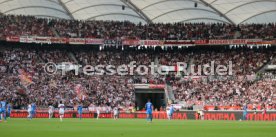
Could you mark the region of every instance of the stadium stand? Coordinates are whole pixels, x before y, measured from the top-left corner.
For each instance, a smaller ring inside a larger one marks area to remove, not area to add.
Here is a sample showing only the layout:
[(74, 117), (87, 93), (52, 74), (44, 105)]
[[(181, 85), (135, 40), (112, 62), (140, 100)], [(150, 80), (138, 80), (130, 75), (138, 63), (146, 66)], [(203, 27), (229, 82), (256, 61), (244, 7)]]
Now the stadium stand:
[[(276, 39), (276, 25), (271, 23), (267, 24), (261, 24), (235, 25), (220, 23), (183, 23), (165, 24), (159, 23), (146, 25), (140, 24), (135, 24), (127, 21), (123, 22), (115, 21), (82, 21), (59, 19), (60, 20), (50, 19), (44, 19), (38, 18), (31, 16), (20, 16), (9, 15), (0, 17), (1, 25), (0, 29), (1, 33), (0, 35), (4, 38), (7, 36), (54, 36), (56, 33), (59, 37), (82, 38), (101, 38), (112, 39), (124, 37), (130, 37), (140, 39), (163, 40), (187, 40), (210, 39), (231, 39), (235, 38), (240, 39)], [(238, 32), (239, 36), (234, 36)]]
[(64, 76), (60, 74), (52, 75), (47, 75), (44, 70), (43, 65), (48, 62), (54, 62), (58, 63), (65, 62), (75, 62), (67, 53), (72, 53), (80, 64), (88, 64), (92, 65), (103, 64), (112, 64), (116, 66), (123, 64), (127, 64), (131, 61), (137, 61), (137, 64), (143, 64), (147, 65), (157, 59), (160, 64), (165, 65), (175, 65), (175, 62), (182, 61), (201, 65), (213, 61), (217, 64), (223, 64), (233, 60), (233, 72), (235, 79), (217, 80), (203, 79), (187, 80), (183, 80), (184, 76), (178, 77), (171, 81), (174, 93), (177, 101), (185, 101), (188, 105), (201, 104), (215, 106), (242, 106), (243, 103), (254, 104), (267, 104), (275, 106), (275, 81), (267, 80), (246, 80), (248, 76), (255, 74), (272, 59), (275, 54), (275, 49), (256, 49), (254, 50), (241, 48), (230, 50), (221, 49), (218, 53), (212, 50), (200, 49), (195, 49), (192, 51), (179, 50), (172, 52), (159, 50), (158, 52), (152, 49), (146, 49), (142, 50), (132, 49), (121, 51), (121, 49), (113, 50), (106, 49), (101, 51), (97, 50), (80, 50), (66, 49), (44, 48), (40, 49), (11, 47), (5, 47), (1, 52), (1, 65), (7, 66), (7, 71), (1, 74), (0, 84), (1, 96), (5, 97), (8, 101), (17, 102), (13, 105), (18, 108), (23, 107), (32, 102), (36, 102), (38, 106), (45, 107), (51, 104), (57, 105), (59, 100), (63, 100), (68, 106), (72, 106), (82, 100), (75, 91), (78, 84), (81, 91), (84, 91), (83, 95), (85, 95), (84, 104), (87, 106), (97, 105), (115, 107), (113, 106), (128, 107), (135, 105), (133, 83), (165, 84), (165, 77), (161, 76), (149, 75), (142, 76), (134, 75), (121, 76), (117, 75), (111, 76), (106, 75), (100, 76), (95, 75), (91, 76), (81, 75), (76, 76), (73, 72), (69, 72)]

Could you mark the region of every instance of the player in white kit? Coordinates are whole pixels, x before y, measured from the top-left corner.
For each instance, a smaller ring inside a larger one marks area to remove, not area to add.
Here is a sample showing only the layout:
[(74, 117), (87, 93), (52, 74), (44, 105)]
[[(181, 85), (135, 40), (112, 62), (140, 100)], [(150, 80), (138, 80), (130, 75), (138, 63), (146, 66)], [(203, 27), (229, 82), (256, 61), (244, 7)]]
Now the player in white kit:
[(169, 104), (166, 108), (167, 119), (170, 120), (170, 107)]
[(27, 118), (29, 119), (27, 120), (31, 120), (32, 112), (31, 114), (32, 110), (31, 104), (29, 104), (27, 110), (28, 114)]
[(99, 106), (96, 111), (97, 111), (97, 121), (99, 119), (100, 115), (100, 111)]
[(118, 118), (119, 113), (118, 108), (114, 108), (114, 113), (113, 111), (114, 115), (114, 120), (117, 120)]
[(51, 104), (48, 109), (49, 117), (50, 120), (53, 116), (54, 108)]
[(59, 110), (60, 119), (61, 123), (63, 120), (65, 108), (65, 106), (62, 102), (61, 100), (60, 103), (58, 106)]

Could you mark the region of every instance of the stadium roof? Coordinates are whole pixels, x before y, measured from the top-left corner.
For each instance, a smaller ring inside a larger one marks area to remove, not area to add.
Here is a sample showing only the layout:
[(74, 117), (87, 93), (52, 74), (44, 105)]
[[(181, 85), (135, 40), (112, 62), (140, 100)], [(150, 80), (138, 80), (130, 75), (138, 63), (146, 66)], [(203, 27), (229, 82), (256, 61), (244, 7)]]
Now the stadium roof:
[[(13, 14), (32, 15), (40, 17), (47, 17), (71, 19), (86, 20), (128, 20), (134, 22), (153, 23), (161, 22), (165, 23), (184, 22), (224, 22), (232, 24), (255, 23), (263, 23), (276, 22), (276, 0), (0, 0), (0, 14)], [(125, 10), (121, 9), (123, 4), (125, 6)]]

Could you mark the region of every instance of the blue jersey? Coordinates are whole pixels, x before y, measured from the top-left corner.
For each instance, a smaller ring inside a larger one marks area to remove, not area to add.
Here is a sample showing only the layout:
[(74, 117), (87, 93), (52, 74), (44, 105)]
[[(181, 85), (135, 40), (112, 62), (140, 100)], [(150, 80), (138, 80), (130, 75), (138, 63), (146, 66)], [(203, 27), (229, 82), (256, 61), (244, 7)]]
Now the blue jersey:
[(243, 109), (243, 113), (246, 114), (247, 114), (247, 106), (244, 106)]
[(146, 103), (146, 111), (152, 111), (152, 104), (153, 103), (150, 102)]
[(2, 111), (6, 111), (6, 102), (5, 101), (1, 101), (1, 105)]
[(80, 104), (77, 109), (79, 113), (80, 112), (81, 113), (83, 108)]
[(174, 110), (173, 106), (171, 106), (169, 112), (170, 110), (170, 114), (173, 114)]
[(10, 114), (11, 110), (11, 105), (9, 103), (7, 106), (7, 110)]
[(33, 104), (31, 106), (32, 111), (35, 112), (36, 110), (36, 106), (37, 105)]

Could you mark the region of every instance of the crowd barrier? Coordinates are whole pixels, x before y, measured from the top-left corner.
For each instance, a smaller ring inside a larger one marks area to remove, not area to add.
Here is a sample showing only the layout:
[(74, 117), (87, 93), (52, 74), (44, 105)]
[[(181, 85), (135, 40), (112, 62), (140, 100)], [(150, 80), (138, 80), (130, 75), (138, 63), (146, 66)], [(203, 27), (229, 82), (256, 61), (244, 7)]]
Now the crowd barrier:
[[(204, 120), (238, 120), (242, 119), (243, 113), (243, 111), (204, 111), (203, 114)], [(257, 112), (249, 111), (247, 115), (247, 120), (258, 121), (276, 121), (276, 111), (269, 111), (265, 114), (264, 115), (261, 111)], [(173, 119), (182, 120), (197, 120), (201, 119), (196, 111), (184, 111), (180, 112), (175, 112), (173, 115)], [(135, 113), (121, 113), (119, 114), (119, 118), (132, 119), (136, 118), (140, 119), (144, 119), (146, 118), (146, 114), (142, 112), (137, 112)], [(28, 115), (27, 111), (12, 111), (11, 115), (11, 118), (26, 118)], [(166, 112), (153, 112), (153, 118), (156, 119), (167, 119), (167, 115)], [(67, 118), (78, 118), (79, 116), (77, 112), (75, 111), (69, 111), (65, 113), (64, 117)], [(48, 118), (49, 116), (48, 112), (44, 111), (37, 111), (35, 115), (36, 118)], [(91, 112), (86, 111), (88, 112), (83, 112), (82, 117), (85, 118), (93, 118), (97, 117), (97, 113)], [(111, 113), (101, 113), (99, 118), (113, 118), (113, 114)], [(53, 117), (58, 119), (59, 115), (57, 111), (56, 111), (55, 110)]]

